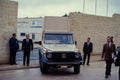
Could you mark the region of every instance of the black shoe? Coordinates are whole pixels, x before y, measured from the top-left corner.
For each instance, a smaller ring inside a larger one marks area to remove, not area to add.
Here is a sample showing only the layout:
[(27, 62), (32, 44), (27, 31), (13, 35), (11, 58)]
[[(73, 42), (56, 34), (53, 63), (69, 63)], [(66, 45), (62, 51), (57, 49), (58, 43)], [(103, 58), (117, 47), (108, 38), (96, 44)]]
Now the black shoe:
[(89, 64), (86, 65), (89, 66)]
[(107, 75), (110, 76), (111, 76), (111, 74)]
[(105, 78), (108, 78), (108, 75), (105, 75)]
[(23, 63), (23, 66), (25, 66), (25, 63)]
[(13, 65), (11, 62), (10, 65)]
[(17, 65), (17, 63), (13, 64), (16, 65)]

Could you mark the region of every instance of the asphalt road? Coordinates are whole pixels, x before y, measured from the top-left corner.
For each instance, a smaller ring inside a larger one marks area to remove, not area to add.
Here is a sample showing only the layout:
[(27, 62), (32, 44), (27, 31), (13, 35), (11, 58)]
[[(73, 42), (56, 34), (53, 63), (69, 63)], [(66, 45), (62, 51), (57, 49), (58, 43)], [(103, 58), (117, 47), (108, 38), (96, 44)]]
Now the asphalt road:
[[(18, 70), (1, 71), (0, 72), (0, 80), (105, 80), (104, 75), (105, 67), (105, 63), (103, 62), (92, 62), (91, 61), (90, 66), (85, 66), (87, 65), (81, 66), (81, 73), (76, 75), (76, 74), (73, 73), (73, 69), (72, 68), (70, 69), (65, 68), (59, 69), (52, 69), (52, 68), (50, 69), (48, 74), (43, 74), (41, 73), (39, 68), (26, 69)], [(106, 80), (118, 80), (118, 68), (113, 65), (112, 68), (112, 72), (111, 77), (110, 77)]]

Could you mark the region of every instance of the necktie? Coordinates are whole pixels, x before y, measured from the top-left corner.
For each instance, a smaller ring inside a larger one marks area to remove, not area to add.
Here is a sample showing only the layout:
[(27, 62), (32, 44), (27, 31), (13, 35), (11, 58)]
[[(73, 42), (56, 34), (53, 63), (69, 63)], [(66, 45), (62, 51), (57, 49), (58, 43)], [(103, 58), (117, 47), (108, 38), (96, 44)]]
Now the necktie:
[(29, 39), (26, 39), (27, 45), (29, 43)]

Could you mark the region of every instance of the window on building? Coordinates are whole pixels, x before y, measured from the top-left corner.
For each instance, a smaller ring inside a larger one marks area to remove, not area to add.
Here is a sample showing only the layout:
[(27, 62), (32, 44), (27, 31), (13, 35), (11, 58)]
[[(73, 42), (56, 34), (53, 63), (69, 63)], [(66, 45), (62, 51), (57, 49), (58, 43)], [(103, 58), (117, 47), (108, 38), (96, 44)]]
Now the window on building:
[(32, 33), (32, 38), (34, 41), (35, 37), (35, 33)]
[(20, 36), (25, 36), (25, 33), (20, 33)]

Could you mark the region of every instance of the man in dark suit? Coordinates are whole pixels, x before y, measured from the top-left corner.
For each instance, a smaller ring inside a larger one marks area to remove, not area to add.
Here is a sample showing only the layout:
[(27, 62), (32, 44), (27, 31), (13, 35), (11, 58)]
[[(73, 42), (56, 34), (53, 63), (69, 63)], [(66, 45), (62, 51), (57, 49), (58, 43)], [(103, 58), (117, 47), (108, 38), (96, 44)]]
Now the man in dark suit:
[(119, 66), (118, 77), (119, 75), (119, 80), (120, 80), (120, 51), (118, 51), (117, 58), (115, 62), (115, 66)]
[(114, 45), (111, 41), (111, 39), (108, 35), (107, 40), (107, 44), (106, 42), (103, 46), (102, 58), (106, 61), (106, 65), (105, 78), (108, 78), (111, 74), (111, 70), (112, 62), (114, 61), (112, 57), (113, 52), (115, 57), (116, 54), (115, 49), (116, 51), (115, 43)]
[(120, 80), (120, 51), (118, 54), (118, 62), (119, 64), (118, 63), (119, 69), (119, 80)]
[[(28, 66), (29, 66), (30, 60), (30, 51), (33, 50), (33, 43), (32, 39), (29, 39), (29, 34), (26, 34), (26, 39), (23, 40), (22, 45), (22, 49), (24, 53), (23, 58), (23, 65), (25, 65), (25, 62), (27, 65)], [(26, 58), (27, 58), (27, 62), (26, 62)]]
[(11, 65), (15, 64), (16, 66), (16, 52), (18, 51), (19, 47), (18, 40), (16, 38), (16, 34), (14, 33), (13, 32), (12, 36), (9, 41), (10, 53), (10, 65)]
[(120, 50), (117, 57), (119, 69), (119, 80), (120, 80)]
[(83, 66), (85, 64), (86, 58), (87, 57), (88, 57), (87, 64), (89, 67), (90, 56), (92, 52), (93, 48), (93, 45), (91, 41), (90, 43), (90, 37), (88, 37), (87, 40), (88, 41), (84, 43), (83, 50), (84, 54), (83, 61)]

